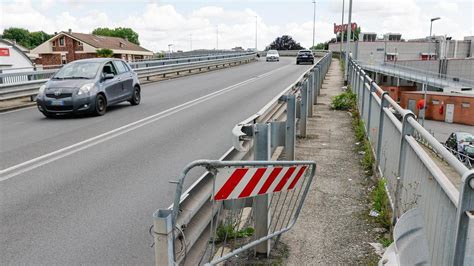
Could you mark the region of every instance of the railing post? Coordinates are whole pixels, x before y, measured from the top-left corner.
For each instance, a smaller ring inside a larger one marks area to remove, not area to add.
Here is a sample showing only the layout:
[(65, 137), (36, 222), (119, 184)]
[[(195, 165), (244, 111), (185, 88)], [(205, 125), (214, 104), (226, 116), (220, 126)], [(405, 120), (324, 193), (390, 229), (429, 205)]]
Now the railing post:
[(366, 89), (365, 84), (367, 76), (365, 75), (363, 75), (362, 82), (362, 87), (361, 85), (362, 92), (361, 109), (361, 116), (362, 122), (364, 119), (364, 113), (365, 101), (365, 97)]
[(296, 98), (294, 94), (287, 95), (287, 118), (286, 123), (285, 146), (285, 154), (286, 160), (294, 160), (295, 156), (296, 131)]
[(168, 265), (170, 266), (175, 265), (174, 250), (173, 228), (172, 223), (172, 210), (164, 209), (160, 209), (153, 214), (154, 223), (153, 224), (153, 230), (155, 257), (155, 265), (159, 266), (164, 265)]
[[(472, 250), (473, 246), (472, 241), (468, 243), (469, 235), (469, 231), (473, 232), (474, 228), (469, 228), (469, 223), (473, 224), (474, 208), (474, 170), (470, 169), (472, 170), (466, 172), (462, 178), (457, 211), (456, 226), (455, 246), (454, 255), (454, 261), (452, 265), (463, 265), (467, 262), (469, 265), (469, 261), (465, 261), (466, 255), (466, 250)], [(465, 248), (469, 244), (470, 245), (469, 249)], [(470, 219), (468, 215), (472, 216)]]
[(379, 114), (378, 136), (377, 139), (377, 150), (376, 155), (377, 159), (377, 165), (380, 165), (381, 148), (383, 132), (384, 126), (383, 127), (384, 121), (384, 108), (388, 107), (388, 103), (385, 98), (385, 96), (388, 96), (388, 92), (384, 91), (381, 95), (381, 104)]
[[(264, 123), (260, 123), (254, 125), (254, 160), (266, 161), (270, 160), (271, 156), (271, 128), (270, 124)], [(270, 215), (269, 206), (269, 198), (268, 194), (255, 197), (254, 201), (255, 211), (254, 209), (255, 217), (255, 225), (254, 223), (256, 239), (264, 237), (268, 235), (269, 219)], [(270, 241), (265, 241), (255, 246), (255, 253), (264, 255), (268, 257), (270, 250)]]
[(313, 80), (314, 70), (313, 68), (309, 73), (308, 80), (307, 78), (308, 90), (308, 117), (312, 117), (313, 115), (313, 106), (314, 96), (313, 98), (314, 90), (314, 84)]
[(299, 136), (304, 137), (306, 137), (307, 116), (307, 114), (308, 96), (307, 89), (307, 83), (308, 82), (304, 81), (301, 88), (301, 99), (300, 118), (300, 132)]
[(396, 224), (397, 219), (401, 214), (400, 208), (401, 204), (401, 191), (403, 187), (403, 183), (406, 160), (407, 142), (405, 138), (406, 136), (413, 135), (414, 129), (408, 121), (408, 118), (411, 117), (414, 119), (416, 119), (415, 115), (411, 111), (407, 111), (403, 117), (402, 124), (402, 128), (400, 144), (400, 148), (398, 168), (397, 179), (395, 194), (394, 207), (393, 224)]
[(367, 130), (367, 137), (371, 142), (371, 136), (370, 132), (371, 128), (371, 121), (372, 103), (372, 93), (375, 92), (375, 87), (373, 79), (370, 84), (369, 99), (368, 105), (369, 103), (368, 109), (368, 113)]

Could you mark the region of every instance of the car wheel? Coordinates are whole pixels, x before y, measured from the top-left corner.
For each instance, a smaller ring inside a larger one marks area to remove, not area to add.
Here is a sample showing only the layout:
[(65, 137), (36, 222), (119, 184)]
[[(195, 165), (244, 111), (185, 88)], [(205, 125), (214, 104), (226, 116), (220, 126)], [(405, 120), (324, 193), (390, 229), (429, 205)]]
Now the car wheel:
[(299, 61), (296, 61), (296, 64), (299, 65)]
[(314, 61), (311, 61), (311, 64), (314, 64)]
[(132, 97), (130, 101), (131, 105), (138, 105), (140, 103), (141, 97), (140, 89), (137, 85), (136, 87), (135, 85)]
[(48, 118), (54, 118), (57, 116), (53, 113), (45, 112), (42, 112), (43, 115)]
[(102, 94), (98, 94), (96, 97), (95, 108), (94, 114), (98, 116), (101, 116), (105, 114), (106, 113), (107, 103), (105, 98)]

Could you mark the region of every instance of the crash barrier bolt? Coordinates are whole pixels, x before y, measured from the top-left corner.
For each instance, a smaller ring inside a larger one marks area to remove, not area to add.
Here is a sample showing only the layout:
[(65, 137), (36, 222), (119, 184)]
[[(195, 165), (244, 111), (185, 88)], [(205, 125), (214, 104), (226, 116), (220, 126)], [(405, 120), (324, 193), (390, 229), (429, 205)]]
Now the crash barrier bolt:
[[(462, 178), (462, 181), (460, 189), (458, 205), (457, 211), (456, 232), (455, 241), (454, 260), (453, 265), (463, 265), (472, 263), (474, 261), (465, 261), (468, 254), (466, 254), (466, 246), (470, 243), (472, 249), (472, 238), (469, 238), (469, 231), (473, 232), (473, 228), (469, 228), (469, 223), (473, 220), (472, 216), (474, 216), (474, 169), (469, 170), (471, 171), (466, 172)], [(468, 218), (470, 214), (471, 218)]]
[[(254, 126), (254, 141), (255, 139), (254, 148), (255, 160), (260, 161), (266, 161), (270, 160), (271, 156), (271, 128), (270, 124), (259, 123)], [(269, 205), (269, 195), (263, 195), (255, 197), (254, 201), (255, 211), (254, 209), (255, 217), (255, 225), (254, 223), (256, 239), (262, 238), (268, 235), (269, 218), (270, 214)], [(264, 241), (255, 247), (255, 254), (262, 254), (268, 257), (270, 250), (270, 241)]]
[(301, 99), (300, 118), (300, 122), (301, 120), (300, 127), (300, 132), (299, 136), (302, 137), (306, 137), (307, 116), (308, 94), (308, 90), (307, 81), (304, 81), (301, 88)]
[(285, 154), (286, 160), (294, 160), (295, 156), (296, 129), (296, 97), (293, 93), (287, 96), (287, 117), (286, 124), (285, 147)]
[(401, 190), (403, 186), (404, 174), (405, 166), (406, 162), (407, 146), (408, 144), (405, 138), (406, 136), (413, 135), (415, 129), (409, 124), (408, 119), (410, 117), (416, 119), (415, 115), (410, 111), (409, 111), (404, 114), (403, 118), (400, 145), (399, 162), (398, 167), (397, 180), (395, 194), (394, 211), (393, 220), (393, 224), (395, 224), (397, 219), (401, 214), (400, 208), (401, 202)]
[(384, 127), (384, 108), (387, 108), (389, 104), (387, 100), (386, 101), (386, 97), (388, 97), (388, 92), (384, 91), (381, 95), (381, 102), (379, 116), (378, 132), (377, 143), (377, 155), (376, 153), (377, 160), (377, 164), (380, 165), (381, 150), (382, 142), (382, 138)]

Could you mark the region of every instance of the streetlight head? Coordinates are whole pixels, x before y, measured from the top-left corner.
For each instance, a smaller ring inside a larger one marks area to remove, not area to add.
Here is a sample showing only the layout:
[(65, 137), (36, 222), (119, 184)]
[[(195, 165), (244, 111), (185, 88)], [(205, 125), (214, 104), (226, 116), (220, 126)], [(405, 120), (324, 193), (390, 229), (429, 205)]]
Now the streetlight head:
[(440, 17), (434, 17), (436, 18), (431, 18), (431, 22), (441, 19)]

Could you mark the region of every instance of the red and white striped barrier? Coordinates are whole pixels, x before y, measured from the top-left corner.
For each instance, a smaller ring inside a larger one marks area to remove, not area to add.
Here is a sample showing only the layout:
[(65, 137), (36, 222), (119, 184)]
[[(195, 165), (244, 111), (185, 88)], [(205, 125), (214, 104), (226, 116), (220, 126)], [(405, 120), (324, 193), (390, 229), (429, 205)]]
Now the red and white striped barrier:
[(252, 168), (248, 167), (229, 167), (220, 169), (216, 176), (213, 194), (213, 199), (217, 201), (224, 200), (245, 198), (260, 195), (290, 190), (294, 189), (303, 179), (302, 177), (306, 170), (310, 168), (309, 165), (297, 165), (299, 166), (271, 167), (256, 167)]

